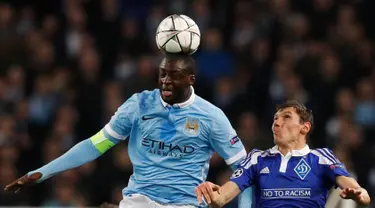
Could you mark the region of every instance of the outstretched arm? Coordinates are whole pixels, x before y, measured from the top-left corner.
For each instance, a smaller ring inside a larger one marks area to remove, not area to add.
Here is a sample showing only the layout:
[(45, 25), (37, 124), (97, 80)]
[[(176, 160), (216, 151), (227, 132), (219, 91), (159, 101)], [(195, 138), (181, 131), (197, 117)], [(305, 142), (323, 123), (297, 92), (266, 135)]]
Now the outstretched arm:
[(369, 195), (366, 189), (362, 188), (355, 179), (345, 176), (337, 176), (336, 178), (336, 182), (338, 186), (342, 189), (340, 196), (345, 199), (351, 199), (355, 201), (360, 205), (365, 205), (365, 206), (369, 205), (371, 200)]
[(74, 168), (78, 167), (84, 164), (94, 160), (100, 156), (111, 147), (120, 142), (120, 140), (109, 139), (104, 136), (103, 130), (98, 133), (98, 134), (75, 145), (71, 149), (61, 156), (42, 167), (36, 170), (32, 171), (28, 173), (22, 177), (14, 181), (5, 187), (5, 191), (14, 191), (17, 193), (27, 186), (37, 183), (39, 183), (61, 172)]
[(100, 131), (89, 139), (84, 140), (76, 145), (63, 155), (44, 166), (25, 175), (6, 186), (5, 190), (18, 192), (26, 186), (41, 182), (46, 179), (64, 171), (80, 166), (97, 158), (109, 149), (122, 140), (125, 140), (129, 135), (134, 122), (138, 114), (138, 95), (136, 93), (118, 108), (116, 112), (107, 125)]

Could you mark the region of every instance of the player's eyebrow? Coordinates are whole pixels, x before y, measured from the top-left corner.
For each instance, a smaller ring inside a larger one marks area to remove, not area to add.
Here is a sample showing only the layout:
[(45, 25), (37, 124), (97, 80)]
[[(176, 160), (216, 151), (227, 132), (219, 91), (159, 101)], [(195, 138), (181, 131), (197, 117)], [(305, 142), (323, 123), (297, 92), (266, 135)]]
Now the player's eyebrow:
[(279, 112), (281, 111), (277, 112), (274, 114), (274, 118), (280, 115), (287, 114), (292, 115), (292, 112), (290, 111), (281, 112), (283, 111)]
[(283, 112), (283, 114), (292, 114), (292, 112), (290, 111), (287, 111)]

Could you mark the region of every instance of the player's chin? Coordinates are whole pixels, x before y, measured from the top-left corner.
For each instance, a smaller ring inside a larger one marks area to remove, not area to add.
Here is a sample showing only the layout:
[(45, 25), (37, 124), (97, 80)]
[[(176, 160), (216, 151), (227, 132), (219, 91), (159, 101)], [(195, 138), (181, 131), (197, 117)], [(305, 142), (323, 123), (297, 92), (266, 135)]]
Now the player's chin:
[(174, 94), (168, 95), (164, 95), (162, 94), (161, 96), (164, 101), (168, 103), (173, 101), (174, 100), (173, 95)]
[(283, 140), (282, 137), (275, 135), (274, 136), (274, 143), (277, 145), (283, 144)]

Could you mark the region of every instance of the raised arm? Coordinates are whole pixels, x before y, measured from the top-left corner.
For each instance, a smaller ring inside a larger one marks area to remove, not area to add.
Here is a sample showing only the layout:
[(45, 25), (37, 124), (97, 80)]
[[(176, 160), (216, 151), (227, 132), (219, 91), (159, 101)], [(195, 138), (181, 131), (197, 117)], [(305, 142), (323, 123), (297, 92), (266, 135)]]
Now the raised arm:
[(255, 149), (249, 153), (245, 159), (241, 161), (236, 170), (235, 170), (230, 178), (230, 181), (226, 183), (221, 187), (217, 185), (210, 182), (206, 182), (201, 184), (197, 187), (195, 191), (198, 202), (202, 204), (202, 194), (207, 203), (212, 205), (214, 207), (219, 207), (223, 206), (235, 198), (235, 197), (248, 188), (253, 185), (253, 184), (256, 179), (256, 167), (258, 162), (258, 158), (262, 152)]
[(357, 202), (358, 204), (367, 206), (368, 205), (369, 205), (371, 200), (369, 195), (366, 189), (362, 188), (354, 178), (345, 176), (337, 176), (336, 179), (336, 183), (342, 190), (340, 194), (341, 197), (345, 199), (351, 199)]
[(116, 143), (114, 143), (109, 141), (105, 142), (106, 147), (103, 147), (103, 142), (97, 146), (91, 141), (95, 140), (95, 135), (91, 139), (87, 139), (77, 144), (64, 154), (61, 156), (42, 167), (36, 170), (30, 172), (18, 179), (14, 181), (5, 187), (5, 191), (13, 191), (17, 193), (27, 186), (37, 183), (39, 183), (59, 173), (73, 168), (78, 167), (99, 157), (105, 149), (108, 149)]
[(326, 148), (317, 149), (312, 152), (319, 157), (319, 163), (324, 173), (329, 180), (334, 184), (342, 189), (340, 196), (345, 199), (352, 199), (358, 203), (362, 205), (368, 205), (370, 202), (370, 198), (366, 190), (360, 187), (356, 180), (351, 177), (345, 166), (334, 154), (331, 150)]

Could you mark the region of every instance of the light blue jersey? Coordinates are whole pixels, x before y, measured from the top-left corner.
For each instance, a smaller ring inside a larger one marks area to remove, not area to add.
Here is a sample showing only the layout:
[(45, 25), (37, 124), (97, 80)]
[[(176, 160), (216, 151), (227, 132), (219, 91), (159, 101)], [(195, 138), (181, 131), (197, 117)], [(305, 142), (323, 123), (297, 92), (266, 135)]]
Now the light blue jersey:
[(228, 165), (235, 163), (246, 156), (246, 152), (241, 141), (225, 115), (220, 109), (198, 96), (194, 94), (194, 89), (191, 96), (186, 102), (170, 106), (161, 99), (159, 89), (135, 94), (122, 105), (104, 128), (104, 136), (112, 140), (124, 140), (129, 137), (128, 151), (133, 166), (134, 174), (130, 177), (128, 185), (123, 191), (123, 195), (142, 194), (157, 202), (163, 204), (190, 205), (199, 206), (195, 194), (195, 187), (206, 180), (209, 167), (209, 161), (215, 150), (224, 159)]

